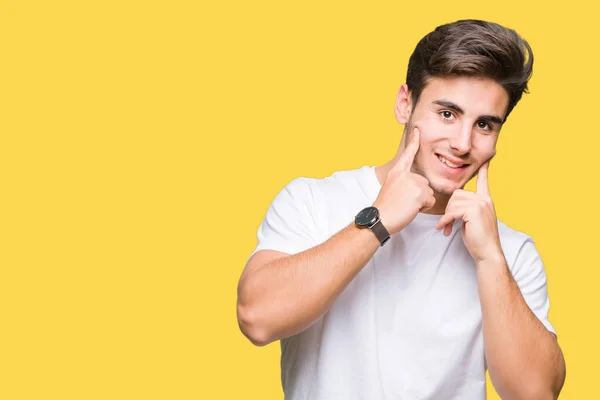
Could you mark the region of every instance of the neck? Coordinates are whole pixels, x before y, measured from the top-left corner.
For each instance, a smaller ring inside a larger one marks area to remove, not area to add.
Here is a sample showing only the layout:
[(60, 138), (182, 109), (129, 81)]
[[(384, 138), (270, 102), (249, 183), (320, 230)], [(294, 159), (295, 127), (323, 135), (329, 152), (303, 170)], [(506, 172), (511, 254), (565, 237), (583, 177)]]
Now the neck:
[(446, 195), (441, 194), (435, 191), (434, 192), (434, 197), (436, 201), (434, 207), (424, 212), (426, 214), (442, 215), (446, 213), (445, 212), (450, 197)]

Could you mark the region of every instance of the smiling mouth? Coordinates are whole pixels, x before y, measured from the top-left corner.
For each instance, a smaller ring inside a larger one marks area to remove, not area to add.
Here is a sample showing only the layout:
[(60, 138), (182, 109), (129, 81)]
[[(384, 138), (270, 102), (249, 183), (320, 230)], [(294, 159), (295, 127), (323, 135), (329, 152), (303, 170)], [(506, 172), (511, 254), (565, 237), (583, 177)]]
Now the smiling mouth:
[(437, 158), (445, 165), (450, 168), (455, 169), (459, 169), (467, 167), (470, 164), (460, 163), (456, 163), (452, 162), (444, 157), (438, 154), (436, 154)]

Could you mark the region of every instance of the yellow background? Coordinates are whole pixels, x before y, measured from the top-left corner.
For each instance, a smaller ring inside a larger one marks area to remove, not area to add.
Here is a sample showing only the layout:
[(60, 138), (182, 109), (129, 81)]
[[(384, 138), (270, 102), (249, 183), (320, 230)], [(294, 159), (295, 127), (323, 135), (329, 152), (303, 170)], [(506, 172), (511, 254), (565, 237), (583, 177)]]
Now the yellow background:
[(489, 19), (518, 30), (533, 46), (535, 63), (530, 95), (525, 95), (501, 133), (497, 157), (490, 170), (490, 183), (498, 215), (506, 223), (533, 236), (547, 267), (552, 319), (567, 360), (567, 380), (561, 399), (598, 399), (598, 238), (600, 223), (597, 211), (598, 161), (598, 14), (591, 2), (571, 1), (559, 6), (518, 1), (490, 2), (392, 2), (324, 1), (288, 2), (262, 0), (217, 2), (143, 1), (1, 1), (0, 6), (0, 178), (1, 182), (0, 249), (0, 399), (281, 399), (278, 342), (262, 348), (253, 347), (238, 330), (235, 312), (237, 280), (256, 241), (256, 230), (271, 200), (284, 185), (297, 176), (325, 177), (337, 170), (384, 163), (395, 154), (403, 128), (393, 118), (394, 95), (404, 81), (408, 58), (418, 40), (438, 25), (464, 18)]

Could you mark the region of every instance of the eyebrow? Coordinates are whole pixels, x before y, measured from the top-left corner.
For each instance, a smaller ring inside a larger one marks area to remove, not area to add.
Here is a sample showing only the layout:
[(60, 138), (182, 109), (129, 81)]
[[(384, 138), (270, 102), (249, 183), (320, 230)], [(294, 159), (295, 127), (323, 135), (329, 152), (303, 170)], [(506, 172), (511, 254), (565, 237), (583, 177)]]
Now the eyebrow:
[[(464, 110), (454, 103), (449, 101), (443, 100), (437, 100), (432, 103), (445, 107), (453, 110), (459, 114), (464, 115)], [(491, 123), (495, 123), (499, 125), (503, 125), (503, 119), (498, 116), (494, 115), (482, 115), (477, 119), (487, 122)]]

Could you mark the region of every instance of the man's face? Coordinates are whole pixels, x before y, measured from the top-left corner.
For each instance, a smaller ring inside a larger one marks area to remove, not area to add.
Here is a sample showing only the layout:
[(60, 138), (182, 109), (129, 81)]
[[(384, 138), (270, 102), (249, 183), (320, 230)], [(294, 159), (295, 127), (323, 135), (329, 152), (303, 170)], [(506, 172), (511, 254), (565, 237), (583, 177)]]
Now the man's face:
[(444, 196), (450, 196), (457, 189), (463, 188), (470, 179), (476, 175), (480, 166), (495, 155), (496, 144), (508, 104), (508, 95), (504, 88), (494, 81), (480, 78), (466, 77), (455, 77), (451, 78), (432, 78), (423, 90), (416, 106), (410, 114), (410, 118), (405, 128), (410, 135), (414, 126), (420, 129), (420, 146), (415, 158), (412, 170), (428, 179), (431, 189)]

